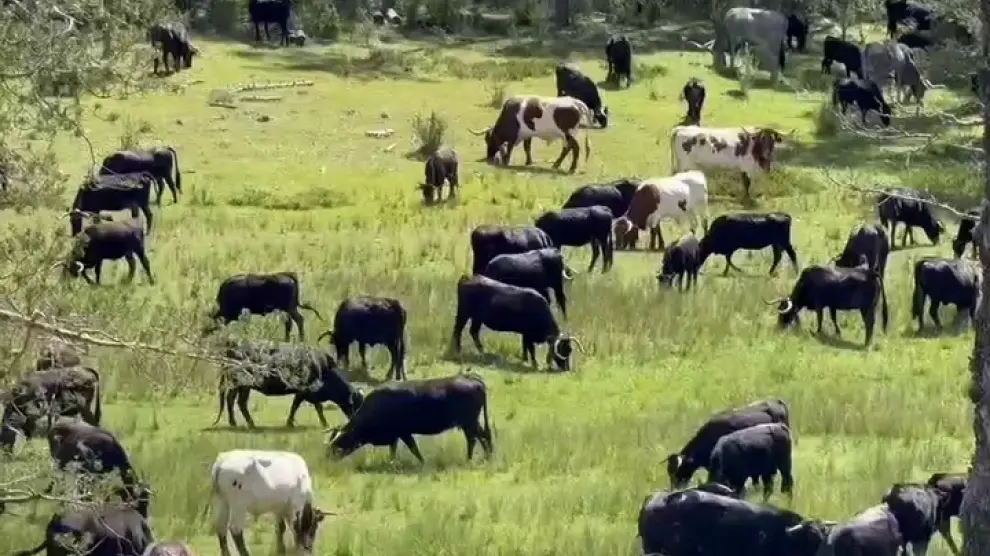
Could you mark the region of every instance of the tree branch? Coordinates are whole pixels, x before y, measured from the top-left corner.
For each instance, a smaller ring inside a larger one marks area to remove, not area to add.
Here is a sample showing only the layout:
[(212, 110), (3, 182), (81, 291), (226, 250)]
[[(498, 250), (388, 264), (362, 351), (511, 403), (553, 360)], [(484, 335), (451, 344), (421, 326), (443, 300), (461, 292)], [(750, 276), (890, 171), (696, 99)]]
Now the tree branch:
[(931, 199), (908, 195), (876, 187), (865, 187), (841, 182), (833, 177), (825, 167), (822, 171), (825, 177), (836, 186), (846, 189), (851, 189), (858, 192), (866, 194), (881, 194), (896, 198), (916, 201), (925, 203), (943, 210), (953, 215), (959, 219), (973, 219), (973, 216), (961, 211), (947, 204)]

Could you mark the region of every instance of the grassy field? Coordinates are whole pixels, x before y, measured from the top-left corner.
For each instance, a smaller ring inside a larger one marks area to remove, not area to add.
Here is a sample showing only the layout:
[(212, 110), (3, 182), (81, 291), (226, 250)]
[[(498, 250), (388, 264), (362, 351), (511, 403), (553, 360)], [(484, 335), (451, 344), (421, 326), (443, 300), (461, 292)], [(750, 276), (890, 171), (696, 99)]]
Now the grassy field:
[[(169, 331), (192, 334), (202, 325), (220, 280), (236, 272), (294, 270), (302, 277), (302, 295), (329, 320), (341, 299), (359, 293), (397, 297), (409, 310), (409, 378), (443, 376), (471, 366), (488, 381), (497, 452), (492, 461), (466, 463), (462, 434), (420, 440), (427, 463), (421, 468), (403, 447), (398, 464), (389, 463), (387, 450), (366, 449), (339, 463), (329, 461), (313, 410), (301, 410), (297, 431), (282, 430), (288, 400), (252, 398), (258, 432), (209, 427), (216, 410), (216, 370), (205, 364), (129, 351), (93, 350), (106, 385), (106, 426), (121, 436), (137, 467), (154, 484), (153, 527), (160, 538), (188, 540), (201, 556), (219, 553), (210, 528), (208, 467), (218, 451), (236, 448), (287, 449), (303, 454), (316, 477), (320, 505), (342, 514), (322, 527), (318, 554), (628, 555), (637, 552), (635, 515), (645, 494), (667, 485), (663, 463), (713, 411), (774, 395), (789, 401), (797, 436), (794, 509), (808, 515), (840, 520), (876, 502), (892, 481), (925, 479), (932, 471), (966, 469), (971, 446), (970, 417), (964, 393), (972, 332), (916, 336), (909, 321), (910, 267), (922, 254), (950, 254), (947, 243), (895, 252), (887, 269), (892, 326), (864, 351), (858, 314), (843, 316), (844, 340), (815, 337), (808, 316), (799, 332), (778, 332), (774, 311), (760, 301), (788, 293), (796, 274), (787, 264), (768, 278), (769, 252), (736, 256), (746, 274), (720, 278), (723, 261), (710, 261), (695, 293), (657, 290), (658, 253), (620, 253), (610, 274), (583, 274), (571, 285), (571, 320), (565, 324), (591, 349), (571, 374), (536, 372), (517, 364), (518, 339), (483, 331), (485, 345), (499, 356), (481, 360), (467, 341), (462, 360), (447, 359), (458, 275), (470, 271), (469, 231), (480, 223), (530, 223), (542, 210), (555, 209), (576, 186), (624, 175), (653, 176), (669, 174), (668, 130), (684, 113), (677, 94), (687, 77), (700, 76), (709, 87), (703, 122), (709, 125), (769, 125), (796, 132), (778, 173), (755, 186), (760, 209), (791, 212), (801, 266), (825, 262), (840, 249), (850, 227), (873, 216), (869, 200), (824, 178), (821, 166), (863, 184), (925, 181), (962, 189), (973, 178), (935, 156), (906, 172), (897, 152), (853, 138), (816, 139), (814, 124), (822, 96), (756, 87), (740, 100), (736, 82), (711, 73), (709, 54), (664, 51), (638, 57), (640, 81), (627, 91), (605, 92), (615, 124), (593, 134), (593, 156), (573, 177), (547, 171), (560, 146), (534, 143), (534, 167), (500, 170), (478, 162), (484, 148), (466, 129), (488, 126), (496, 112), (487, 104), (499, 91), (553, 94), (552, 58), (490, 57), (483, 50), (406, 43), (399, 51), (346, 48), (273, 51), (239, 44), (202, 41), (206, 54), (193, 69), (168, 79), (175, 90), (122, 101), (103, 101), (86, 127), (99, 155), (120, 146), (121, 134), (173, 145), (180, 154), (186, 196), (174, 206), (168, 194), (148, 243), (158, 284), (150, 287), (140, 274), (131, 286), (120, 284), (126, 265), (112, 265), (102, 289), (43, 277), (59, 295), (61, 315), (86, 315), (119, 336), (157, 344)], [(411, 117), (437, 110), (450, 124), (448, 140), (460, 151), (462, 188), (458, 203), (426, 209), (415, 186), (422, 178), (422, 163), (411, 157)], [(20, 507), (0, 519), (0, 554), (26, 549), (41, 539), (48, 509)], [(208, 106), (211, 91), (242, 83), (310, 79), (314, 85), (251, 94), (282, 96), (278, 102), (239, 101), (236, 110)], [(38, 244), (50, 242), (68, 226), (52, 212), (4, 214), (9, 230), (33, 229)], [(738, 210), (738, 179), (715, 180), (712, 215)], [(83, 142), (65, 140), (61, 168), (75, 179), (90, 161)], [(272, 339), (281, 338), (281, 320), (254, 317), (237, 332)], [(249, 546), (259, 554), (273, 549), (272, 522), (267, 518), (248, 533)], [(45, 443), (36, 441), (18, 457), (18, 466), (48, 465)], [(605, 77), (597, 47), (581, 64), (597, 80)], [(789, 72), (792, 82), (818, 64), (811, 53)], [(567, 249), (570, 264), (584, 270), (590, 251)], [(370, 373), (383, 377), (387, 358), (376, 350)], [(308, 316), (309, 343), (329, 325)], [(390, 139), (366, 138), (365, 130), (394, 128)], [(940, 91), (931, 104), (951, 105), (952, 94)], [(666, 226), (668, 242), (683, 231)]]

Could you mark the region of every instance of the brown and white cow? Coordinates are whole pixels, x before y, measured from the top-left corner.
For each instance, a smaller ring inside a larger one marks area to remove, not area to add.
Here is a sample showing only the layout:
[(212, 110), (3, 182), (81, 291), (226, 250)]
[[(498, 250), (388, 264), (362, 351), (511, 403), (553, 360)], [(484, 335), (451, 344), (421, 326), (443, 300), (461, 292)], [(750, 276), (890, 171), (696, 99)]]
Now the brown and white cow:
[(673, 219), (682, 224), (685, 217), (690, 216), (690, 231), (695, 234), (699, 218), (703, 231), (708, 229), (708, 192), (706, 176), (700, 171), (695, 170), (662, 177), (643, 180), (633, 197), (627, 212), (615, 222), (613, 230), (615, 236), (619, 238), (628, 238), (632, 229), (650, 230), (651, 234), (650, 248), (654, 249), (654, 239), (659, 240), (658, 248), (663, 250), (664, 244), (660, 231), (661, 220)]
[(675, 126), (671, 132), (671, 148), (672, 171), (677, 172), (702, 169), (735, 169), (741, 172), (745, 197), (749, 199), (751, 180), (761, 173), (770, 171), (774, 161), (774, 151), (777, 144), (783, 142), (783, 135), (772, 128), (759, 128), (752, 132), (744, 128), (708, 128), (697, 126)]
[[(499, 154), (503, 165), (508, 165), (513, 148), (521, 141), (524, 146), (527, 166), (532, 164), (531, 145), (533, 138), (543, 139), (547, 144), (562, 138), (566, 143), (552, 168), (557, 169), (569, 152), (574, 152), (569, 173), (575, 172), (581, 149), (574, 135), (578, 127), (592, 127), (593, 113), (584, 102), (570, 97), (548, 97), (532, 95), (515, 95), (505, 100), (494, 125), (482, 131), (468, 130), (475, 135), (484, 135), (487, 149), (486, 156), (489, 162), (494, 162)], [(585, 161), (590, 155), (590, 139), (585, 132)]]

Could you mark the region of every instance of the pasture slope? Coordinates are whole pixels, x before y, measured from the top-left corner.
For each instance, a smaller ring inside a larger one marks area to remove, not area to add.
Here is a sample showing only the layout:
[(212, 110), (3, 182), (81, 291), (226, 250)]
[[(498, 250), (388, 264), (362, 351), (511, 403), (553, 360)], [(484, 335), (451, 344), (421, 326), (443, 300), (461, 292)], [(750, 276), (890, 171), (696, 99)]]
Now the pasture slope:
[[(709, 92), (703, 120), (709, 125), (773, 125), (800, 140), (783, 161), (786, 170), (756, 186), (762, 210), (790, 211), (801, 265), (824, 262), (839, 250), (850, 227), (873, 214), (869, 201), (822, 178), (817, 163), (852, 164), (854, 139), (815, 143), (812, 124), (821, 99), (755, 87), (746, 102), (725, 94), (737, 85), (710, 72), (708, 54), (668, 52), (638, 57), (640, 80), (632, 89), (606, 93), (615, 125), (594, 135), (592, 160), (573, 177), (545, 171), (560, 147), (535, 142), (533, 169), (497, 170), (476, 161), (483, 153), (479, 140), (466, 132), (493, 122), (488, 81), (497, 64), (476, 51), (428, 49), (405, 55), (375, 53), (381, 63), (415, 70), (382, 77), (370, 73), (367, 50), (265, 50), (239, 44), (200, 41), (206, 53), (193, 70), (169, 78), (177, 90), (124, 101), (105, 101), (86, 128), (99, 154), (118, 147), (122, 124), (144, 131), (140, 143), (165, 142), (178, 148), (186, 196), (175, 206), (167, 199), (148, 242), (158, 285), (149, 287), (140, 273), (132, 286), (119, 284), (125, 265), (112, 265), (102, 289), (46, 278), (64, 299), (62, 311), (91, 315), (119, 335), (155, 343), (166, 329), (191, 334), (200, 328), (221, 279), (243, 271), (295, 270), (302, 278), (302, 298), (317, 306), (328, 321), (344, 296), (361, 293), (397, 296), (409, 310), (410, 378), (442, 376), (472, 366), (488, 381), (497, 451), (493, 461), (466, 463), (462, 434), (420, 440), (427, 464), (421, 469), (402, 447), (398, 464), (388, 463), (387, 450), (366, 449), (338, 464), (328, 461), (315, 414), (304, 407), (297, 431), (281, 430), (289, 401), (252, 397), (258, 433), (209, 427), (216, 410), (216, 370), (186, 360), (112, 350), (93, 352), (106, 384), (106, 425), (120, 435), (140, 470), (154, 484), (153, 525), (158, 537), (189, 540), (201, 556), (219, 553), (210, 528), (208, 466), (218, 451), (236, 448), (286, 449), (301, 452), (315, 473), (320, 505), (343, 514), (324, 525), (317, 546), (318, 554), (494, 555), (585, 554), (625, 556), (637, 552), (635, 516), (645, 494), (666, 485), (664, 457), (681, 446), (711, 412), (772, 395), (791, 405), (797, 441), (795, 510), (838, 520), (876, 502), (892, 481), (925, 479), (933, 470), (965, 470), (970, 452), (970, 417), (964, 391), (972, 332), (916, 337), (909, 322), (912, 262), (925, 253), (949, 254), (949, 245), (909, 249), (895, 252), (887, 270), (892, 326), (864, 353), (859, 315), (843, 315), (844, 340), (814, 337), (810, 316), (799, 333), (776, 331), (774, 311), (760, 301), (788, 293), (796, 275), (785, 262), (775, 277), (767, 277), (769, 252), (736, 257), (746, 274), (721, 278), (722, 259), (709, 263), (696, 293), (659, 292), (655, 280), (659, 254), (619, 253), (611, 274), (583, 274), (571, 285), (571, 328), (590, 349), (571, 374), (532, 372), (517, 364), (518, 338), (482, 332), (492, 358), (478, 358), (466, 337), (463, 360), (445, 359), (453, 317), (456, 277), (470, 269), (469, 231), (481, 223), (529, 223), (543, 210), (557, 208), (575, 186), (625, 175), (666, 175), (669, 169), (668, 130), (683, 114), (679, 88), (693, 74), (705, 80)], [(411, 116), (434, 109), (445, 116), (461, 159), (461, 200), (449, 206), (425, 209), (415, 186), (422, 178), (422, 163), (408, 158)], [(236, 110), (207, 106), (208, 91), (240, 83), (311, 79), (313, 87), (276, 90), (281, 102), (241, 102)], [(49, 509), (18, 507), (0, 520), (0, 554), (37, 544)], [(553, 94), (552, 60), (502, 58), (502, 71), (514, 79), (507, 91)], [(68, 226), (52, 213), (3, 216), (16, 229), (31, 227), (44, 239)], [(857, 180), (897, 180), (884, 158), (867, 149)], [(738, 179), (734, 176), (716, 186), (712, 215), (737, 209)], [(61, 167), (75, 179), (89, 160), (84, 146), (66, 141)], [(242, 333), (280, 339), (281, 320), (254, 317)], [(273, 525), (268, 517), (246, 536), (253, 550), (271, 550)], [(15, 465), (47, 465), (44, 442), (34, 442)], [(564, 255), (583, 271), (590, 252), (568, 248)], [(597, 80), (605, 76), (597, 54), (582, 65)], [(307, 314), (309, 343), (328, 326)], [(387, 358), (375, 351), (370, 374), (382, 377)], [(368, 138), (365, 130), (395, 128), (392, 139)], [(668, 242), (682, 232), (672, 224), (665, 226)], [(948, 552), (940, 539), (933, 549)]]

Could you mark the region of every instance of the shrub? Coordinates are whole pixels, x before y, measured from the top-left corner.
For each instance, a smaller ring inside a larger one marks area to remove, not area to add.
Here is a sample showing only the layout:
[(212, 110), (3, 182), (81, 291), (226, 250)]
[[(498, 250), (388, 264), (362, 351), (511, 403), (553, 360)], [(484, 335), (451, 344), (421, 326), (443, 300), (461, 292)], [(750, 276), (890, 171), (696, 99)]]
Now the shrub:
[(816, 114), (814, 122), (815, 128), (815, 136), (820, 138), (833, 137), (839, 132), (841, 125), (840, 119), (841, 117), (831, 104), (830, 99), (826, 98), (820, 104)]
[(432, 110), (427, 118), (417, 113), (412, 119), (412, 126), (414, 135), (419, 144), (416, 153), (425, 157), (434, 153), (443, 144), (448, 125), (446, 118)]
[(491, 79), (486, 86), (486, 91), (489, 95), (488, 106), (492, 108), (500, 108), (504, 103), (507, 93), (507, 82), (497, 79)]

